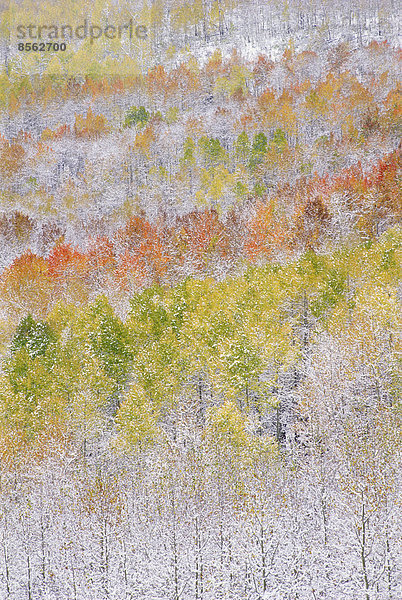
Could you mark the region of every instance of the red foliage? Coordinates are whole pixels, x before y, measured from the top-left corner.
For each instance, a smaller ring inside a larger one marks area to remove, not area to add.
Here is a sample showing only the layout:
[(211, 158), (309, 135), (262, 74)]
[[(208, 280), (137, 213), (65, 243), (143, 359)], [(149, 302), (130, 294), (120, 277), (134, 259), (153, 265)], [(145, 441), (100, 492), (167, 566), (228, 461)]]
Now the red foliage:
[(117, 246), (125, 250), (132, 251), (139, 248), (143, 241), (155, 235), (155, 227), (141, 217), (135, 216), (130, 219), (125, 226), (117, 232), (115, 238)]
[(113, 242), (104, 237), (98, 237), (87, 254), (88, 265), (90, 269), (95, 269), (104, 268), (113, 269), (116, 265), (116, 255)]
[[(163, 225), (155, 226), (144, 220), (139, 217), (134, 217), (129, 221), (125, 227), (117, 233), (116, 238), (117, 243), (124, 251), (124, 265), (134, 265), (137, 272), (152, 278), (159, 283), (166, 274), (170, 265), (174, 260), (175, 255), (169, 233)], [(121, 273), (127, 272), (128, 266), (123, 266)], [(120, 261), (122, 265), (122, 259)]]
[(261, 89), (266, 87), (268, 80), (269, 75), (272, 70), (275, 66), (273, 62), (263, 55), (259, 55), (253, 69), (254, 81), (257, 88)]
[(217, 212), (213, 208), (202, 212), (195, 211), (178, 220), (176, 227), (177, 229), (176, 237), (179, 248), (179, 252), (182, 257), (186, 256), (191, 259), (198, 268), (205, 266), (205, 258), (213, 256), (228, 257), (230, 253), (230, 247), (229, 238), (224, 226), (219, 220)]
[(120, 288), (126, 291), (132, 291), (146, 284), (147, 277), (149, 276), (146, 266), (141, 259), (140, 254), (133, 254), (126, 250), (123, 254), (119, 256), (118, 263), (115, 272), (116, 281)]
[(54, 278), (60, 278), (64, 277), (68, 274), (74, 273), (78, 275), (85, 272), (87, 265), (87, 259), (84, 254), (72, 248), (71, 244), (61, 244), (54, 247), (47, 260), (49, 277)]
[[(14, 261), (1, 277), (2, 291), (11, 297), (22, 296), (27, 307), (34, 303), (38, 311), (45, 310), (52, 301), (50, 289), (64, 290), (75, 298), (83, 297), (115, 282), (119, 288), (132, 293), (144, 285), (173, 283), (184, 273), (204, 273), (224, 262), (226, 269), (245, 257), (252, 262), (272, 260), (278, 256), (306, 249), (318, 249), (330, 231), (331, 218), (328, 200), (334, 192), (346, 197), (347, 207), (362, 214), (357, 227), (365, 235), (377, 235), (380, 222), (391, 223), (401, 214), (401, 199), (398, 182), (401, 165), (401, 153), (400, 148), (381, 160), (366, 174), (360, 162), (333, 178), (315, 175), (310, 178), (303, 177), (292, 186), (286, 185), (278, 189), (275, 199), (260, 201), (254, 205), (253, 216), (247, 217), (244, 207), (231, 212), (223, 223), (215, 210), (194, 211), (177, 219), (173, 226), (162, 220), (153, 225), (141, 216), (132, 217), (114, 236), (112, 241), (105, 236), (96, 238), (86, 252), (63, 243), (56, 243), (46, 260), (28, 251)], [(9, 217), (0, 218), (0, 231), (5, 237), (12, 227), (12, 238), (28, 238), (34, 225), (28, 217), (15, 213)], [(33, 302), (33, 289), (43, 289), (43, 298)]]

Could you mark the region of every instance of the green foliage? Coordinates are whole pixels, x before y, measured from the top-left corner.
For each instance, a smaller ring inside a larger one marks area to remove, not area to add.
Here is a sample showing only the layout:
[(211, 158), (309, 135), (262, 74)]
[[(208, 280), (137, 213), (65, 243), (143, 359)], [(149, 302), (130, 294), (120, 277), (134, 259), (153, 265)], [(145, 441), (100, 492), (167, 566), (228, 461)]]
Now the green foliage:
[(28, 438), (32, 438), (45, 427), (60, 410), (59, 400), (55, 398), (52, 402), (52, 392), (55, 381), (54, 364), (54, 349), (57, 342), (56, 336), (51, 328), (46, 322), (36, 321), (29, 314), (21, 322), (12, 341), (11, 346), (12, 353), (4, 368), (5, 379), (3, 389), (7, 390), (0, 400), (0, 404), (3, 404), (3, 417), (8, 426), (23, 431)]
[(262, 162), (265, 155), (267, 151), (267, 138), (264, 133), (260, 132), (254, 136), (253, 142), (251, 150), (251, 156), (249, 164), (250, 168), (254, 168), (257, 165)]
[(259, 198), (263, 197), (266, 191), (266, 187), (260, 182), (256, 182), (253, 188), (253, 195), (258, 198)]
[(247, 196), (248, 189), (247, 188), (241, 181), (237, 181), (235, 185), (233, 190), (236, 196), (239, 200), (241, 200)]
[(214, 166), (224, 162), (227, 158), (227, 153), (221, 145), (219, 139), (211, 138), (204, 136), (199, 139), (199, 144), (203, 154), (204, 159), (207, 164)]
[(144, 106), (140, 106), (139, 108), (135, 107), (131, 107), (126, 113), (124, 123), (124, 127), (131, 127), (138, 124), (143, 125), (149, 120), (150, 116), (149, 112), (145, 108)]
[(229, 77), (218, 77), (213, 91), (218, 94), (222, 93), (225, 95), (244, 97), (247, 93), (247, 84), (252, 74), (244, 67), (240, 65), (234, 65), (231, 70)]
[(53, 330), (46, 322), (34, 320), (31, 315), (27, 315), (20, 323), (13, 338), (11, 345), (11, 351), (14, 353), (23, 348), (26, 348), (28, 355), (32, 358), (34, 358), (45, 353), (48, 345), (56, 340), (56, 336)]
[(183, 151), (183, 157), (182, 162), (187, 166), (194, 165), (195, 163), (195, 156), (196, 146), (192, 138), (188, 137), (187, 137), (184, 142)]
[(218, 407), (213, 407), (208, 410), (206, 432), (206, 441), (217, 455), (219, 467), (225, 470), (225, 478), (229, 476), (227, 469), (232, 469), (234, 460), (239, 468), (250, 467), (258, 461), (263, 454), (266, 458), (275, 456), (277, 452), (277, 446), (270, 437), (262, 437), (254, 435), (248, 431), (246, 417), (233, 401), (228, 400)]
[[(245, 431), (245, 421), (254, 410), (259, 414), (272, 411), (276, 405), (275, 390), (279, 374), (293, 373), (299, 369), (311, 340), (322, 330), (333, 331), (347, 323), (346, 334), (352, 340), (362, 340), (374, 367), (381, 373), (384, 351), (391, 352), (399, 324), (395, 287), (398, 276), (400, 242), (397, 231), (390, 231), (377, 242), (326, 256), (309, 251), (293, 264), (250, 268), (244, 275), (218, 282), (213, 279), (187, 279), (180, 285), (170, 288), (154, 286), (134, 295), (126, 323), (117, 317), (106, 298), (101, 297), (78, 313), (71, 308), (60, 305), (53, 310), (48, 323), (35, 321), (29, 314), (18, 326), (11, 344), (12, 353), (4, 368), (3, 417), (11, 423), (39, 432), (54, 411), (85, 439), (103, 427), (108, 417), (113, 416), (118, 427), (120, 443), (125, 447), (151, 444), (161, 435), (160, 422), (182, 405), (184, 397), (202, 411), (215, 407), (214, 427), (219, 425), (227, 411), (227, 419), (239, 425), (232, 438), (246, 435), (245, 449), (254, 447)], [(392, 366), (392, 381), (396, 380)]]
[(14, 354), (13, 359), (7, 364), (6, 369), (10, 383), (15, 394), (22, 394), (31, 410), (36, 404), (50, 389), (52, 381), (51, 366), (48, 361), (40, 357), (32, 358), (24, 348)]
[(270, 142), (270, 147), (276, 152), (280, 154), (282, 154), (288, 147), (288, 143), (285, 134), (282, 129), (277, 129), (274, 134), (273, 137)]
[(176, 123), (179, 119), (179, 108), (177, 107), (170, 107), (167, 112), (166, 115), (165, 120), (167, 124), (171, 124)]
[(234, 146), (235, 156), (238, 161), (245, 164), (249, 158), (250, 152), (250, 144), (249, 139), (247, 134), (243, 131), (238, 137), (236, 141)]
[(169, 325), (169, 316), (167, 311), (163, 304), (163, 289), (158, 286), (153, 286), (130, 300), (131, 308), (128, 325), (135, 344), (139, 344), (144, 343), (148, 340), (158, 340)]
[(116, 423), (118, 431), (118, 442), (126, 449), (144, 448), (156, 441), (161, 432), (158, 427), (157, 420), (157, 414), (148, 395), (140, 386), (133, 384), (130, 389), (124, 402), (118, 412), (116, 419)]
[(96, 323), (96, 328), (94, 328), (90, 334), (90, 341), (95, 354), (99, 359), (104, 368), (106, 374), (115, 381), (119, 387), (125, 382), (133, 357), (133, 353), (130, 348), (131, 342), (126, 328), (120, 320), (114, 314), (112, 309), (105, 298), (99, 298), (91, 307), (92, 317)]
[(382, 270), (386, 271), (396, 267), (397, 263), (395, 255), (395, 248), (391, 248), (384, 251), (382, 257), (380, 267)]
[(323, 316), (328, 309), (335, 307), (340, 301), (344, 299), (347, 286), (347, 274), (335, 268), (329, 268), (326, 272), (322, 282), (321, 291), (318, 296), (311, 303), (311, 309), (314, 316)]

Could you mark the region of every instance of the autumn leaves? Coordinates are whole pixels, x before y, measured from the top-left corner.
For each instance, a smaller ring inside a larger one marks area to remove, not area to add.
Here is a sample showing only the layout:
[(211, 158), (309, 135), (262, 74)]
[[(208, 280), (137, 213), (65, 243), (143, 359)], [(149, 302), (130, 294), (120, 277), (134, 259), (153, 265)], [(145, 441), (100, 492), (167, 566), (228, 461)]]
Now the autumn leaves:
[[(364, 361), (367, 377), (379, 385), (376, 395), (370, 387), (359, 395), (390, 406), (396, 398), (395, 389), (398, 318), (396, 287), (400, 249), (400, 234), (392, 229), (377, 242), (327, 256), (318, 256), (310, 251), (288, 266), (250, 267), (243, 276), (217, 281), (213, 279), (191, 279), (171, 288), (152, 286), (131, 297), (127, 318), (122, 321), (104, 296), (77, 306), (59, 291), (56, 303), (45, 320), (25, 315), (13, 334), (2, 380), (2, 435), (6, 441), (13, 430), (35, 446), (49, 424), (65, 438), (87, 447), (106, 431), (112, 418), (116, 426), (113, 448), (125, 451), (154, 444), (171, 435), (181, 418), (189, 436), (203, 431), (217, 444), (220, 436), (247, 460), (251, 460), (254, 452), (273, 449), (261, 432), (267, 430), (282, 443), (284, 433), (281, 412), (291, 389), (298, 387), (302, 402), (297, 410), (314, 412), (314, 418), (320, 418), (319, 407), (310, 406), (321, 387), (312, 377), (313, 369), (321, 369), (320, 348), (333, 343), (339, 352), (347, 352), (343, 359), (344, 379), (357, 377), (360, 359)], [(63, 268), (63, 253), (59, 254), (59, 268)], [(274, 429), (269, 424), (271, 419), (278, 419)], [(52, 264), (53, 273), (58, 272), (55, 259)]]

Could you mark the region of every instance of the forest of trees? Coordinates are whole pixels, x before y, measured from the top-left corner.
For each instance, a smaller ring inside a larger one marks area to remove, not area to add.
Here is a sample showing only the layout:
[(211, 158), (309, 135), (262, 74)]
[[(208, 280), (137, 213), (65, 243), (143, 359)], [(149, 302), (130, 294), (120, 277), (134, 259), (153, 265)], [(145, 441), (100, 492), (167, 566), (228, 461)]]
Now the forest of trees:
[[(397, 47), (398, 11), (392, 0), (345, 2), (226, 0), (64, 3), (23, 1), (11, 3), (2, 11), (0, 94), (0, 600), (400, 600), (402, 594), (401, 449), (401, 50)], [(17, 52), (14, 37), (17, 22), (124, 22), (130, 16), (147, 27), (148, 37), (128, 47), (74, 40), (64, 56)]]

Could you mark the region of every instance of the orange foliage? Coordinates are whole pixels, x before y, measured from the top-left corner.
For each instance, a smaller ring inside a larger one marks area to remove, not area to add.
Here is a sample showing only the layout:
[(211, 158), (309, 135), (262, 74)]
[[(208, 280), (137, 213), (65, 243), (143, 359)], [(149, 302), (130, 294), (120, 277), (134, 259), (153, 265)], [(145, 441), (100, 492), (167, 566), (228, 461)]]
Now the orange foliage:
[(400, 124), (402, 117), (402, 97), (401, 90), (397, 88), (397, 89), (390, 91), (384, 103), (384, 106), (386, 113), (385, 117), (388, 125), (396, 125)]
[(8, 286), (13, 283), (23, 285), (25, 280), (38, 280), (46, 277), (48, 270), (47, 261), (43, 258), (34, 254), (29, 250), (14, 260), (10, 267), (6, 269), (1, 278), (2, 285)]
[(195, 92), (200, 89), (201, 85), (199, 79), (196, 74), (192, 71), (182, 62), (178, 67), (173, 70), (170, 77), (171, 81), (172, 89), (178, 90), (181, 94), (186, 93), (190, 93)]
[(377, 209), (390, 216), (400, 216), (401, 210), (401, 195), (398, 181), (401, 168), (401, 151), (398, 149), (380, 161), (372, 169), (370, 173), (364, 174), (362, 167), (360, 162), (347, 170), (339, 176), (334, 179), (332, 186), (333, 191), (347, 190), (349, 191), (355, 205), (360, 205), (362, 209), (366, 206), (367, 200), (367, 194), (370, 192), (375, 199), (375, 205)]
[(275, 211), (275, 204), (272, 200), (270, 203), (259, 202), (256, 208), (253, 216), (247, 224), (247, 237), (245, 243), (245, 252), (248, 259), (255, 262), (261, 259), (266, 260), (272, 259), (275, 254), (275, 252), (283, 248), (285, 239), (287, 234), (287, 225), (284, 219), (279, 219)]
[(76, 137), (90, 139), (97, 138), (108, 132), (108, 127), (106, 118), (102, 115), (96, 115), (93, 113), (91, 108), (89, 108), (86, 116), (76, 115), (74, 127), (74, 132)]
[(53, 248), (47, 260), (48, 268), (48, 274), (50, 278), (59, 279), (65, 277), (69, 274), (83, 275), (87, 268), (87, 259), (84, 254), (72, 248), (70, 244), (59, 244)]
[(139, 248), (143, 242), (155, 234), (155, 227), (142, 218), (135, 216), (130, 219), (124, 227), (118, 231), (115, 237), (117, 245), (123, 249), (131, 252)]
[(149, 152), (152, 143), (155, 141), (156, 137), (153, 124), (152, 122), (147, 125), (143, 131), (139, 131), (136, 135), (134, 143), (134, 148), (141, 150), (146, 157)]
[(116, 236), (117, 243), (125, 250), (123, 257), (120, 257), (120, 273), (127, 277), (132, 266), (133, 270), (133, 276), (141, 278), (147, 276), (152, 278), (159, 284), (166, 273), (170, 265), (174, 260), (174, 254), (172, 245), (168, 231), (162, 226), (157, 227), (138, 217), (134, 217), (128, 222), (125, 228), (119, 231)]
[(127, 291), (134, 292), (142, 286), (146, 284), (148, 274), (146, 266), (143, 262), (140, 255), (131, 253), (127, 249), (123, 254), (119, 256), (118, 263), (115, 272), (116, 281), (121, 289)]
[(189, 136), (197, 138), (205, 134), (205, 125), (201, 119), (193, 117), (189, 117), (185, 124), (186, 132), (186, 136)]
[[(258, 201), (251, 217), (247, 218), (244, 208), (238, 208), (239, 214), (232, 211), (223, 223), (215, 210), (194, 211), (177, 219), (174, 225), (168, 225), (162, 220), (153, 225), (141, 216), (132, 217), (114, 236), (112, 240), (102, 237), (97, 238), (86, 252), (63, 243), (56, 243), (46, 260), (29, 251), (20, 256), (0, 277), (0, 292), (16, 318), (28, 312), (40, 318), (46, 315), (54, 300), (65, 294), (69, 301), (80, 303), (102, 288), (115, 284), (122, 290), (134, 292), (145, 285), (170, 284), (183, 272), (202, 273), (224, 259), (228, 267), (244, 257), (253, 262), (273, 260), (279, 256), (307, 249), (318, 249), (330, 233), (331, 218), (328, 201), (334, 193), (346, 199), (346, 209), (360, 216), (356, 229), (365, 236), (377, 235), (379, 228), (394, 222), (400, 217), (402, 209), (398, 182), (401, 165), (401, 153), (399, 148), (381, 160), (366, 174), (359, 162), (335, 177), (314, 175), (278, 189), (275, 200)], [(0, 217), (0, 232), (4, 238), (28, 242), (35, 223), (28, 217), (16, 212), (12, 215)], [(63, 233), (56, 228), (51, 234), (47, 247)]]
[(12, 176), (14, 174), (22, 167), (23, 161), (25, 155), (25, 151), (23, 147), (19, 144), (14, 142), (6, 142), (2, 147), (0, 151), (0, 174), (6, 177)]
[(222, 56), (220, 52), (215, 51), (206, 64), (204, 70), (208, 80), (213, 81), (216, 77), (221, 76), (225, 74), (225, 70), (222, 59)]
[(52, 299), (52, 287), (48, 275), (48, 268), (47, 261), (43, 258), (34, 254), (30, 251), (27, 251), (14, 261), (2, 274), (0, 280), (0, 291), (1, 295), (7, 302), (8, 308), (11, 312), (11, 317), (18, 319), (23, 315), (30, 313), (37, 318), (43, 318), (49, 310)]
[(71, 127), (65, 124), (64, 125), (60, 125), (56, 130), (52, 130), (49, 128), (44, 129), (41, 135), (41, 139), (44, 140), (57, 140), (61, 139), (67, 135), (70, 135), (71, 131)]
[(267, 79), (270, 73), (275, 66), (273, 62), (263, 55), (259, 55), (255, 64), (253, 70), (254, 81), (257, 88), (258, 89), (262, 88), (266, 86)]
[(106, 268), (111, 269), (116, 265), (116, 257), (115, 252), (114, 245), (111, 241), (104, 237), (103, 238), (99, 237), (101, 238), (97, 238), (91, 249), (88, 251), (87, 256), (89, 267), (92, 269)]
[(148, 93), (153, 97), (160, 97), (166, 99), (170, 95), (174, 88), (174, 86), (170, 77), (166, 72), (164, 67), (162, 65), (158, 65), (148, 72), (147, 76), (145, 77), (145, 81), (147, 88)]

